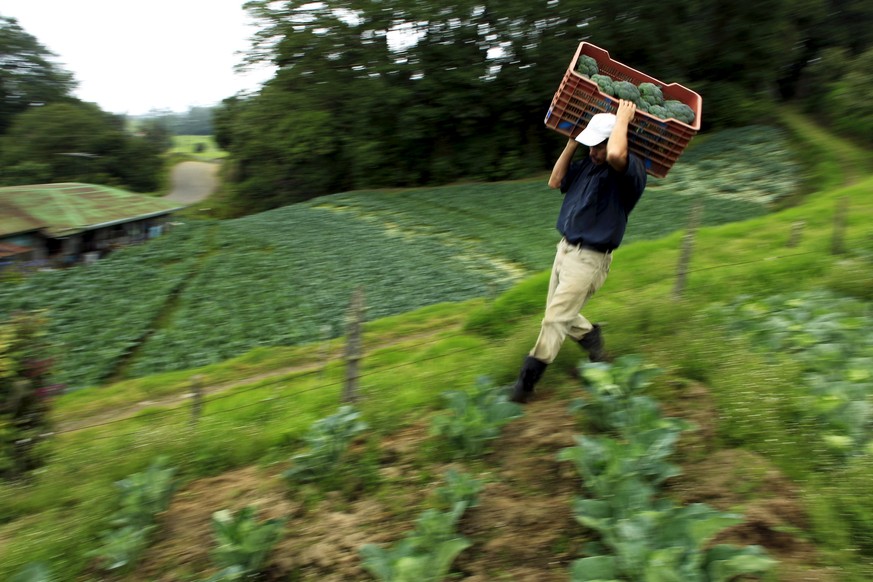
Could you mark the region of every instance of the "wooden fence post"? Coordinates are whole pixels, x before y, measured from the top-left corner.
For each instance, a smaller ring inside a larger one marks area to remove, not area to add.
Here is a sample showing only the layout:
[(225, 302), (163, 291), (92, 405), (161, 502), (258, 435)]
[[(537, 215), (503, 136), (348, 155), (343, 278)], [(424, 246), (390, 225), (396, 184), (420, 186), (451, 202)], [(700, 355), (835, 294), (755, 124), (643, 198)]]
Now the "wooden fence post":
[(320, 373), (320, 377), (324, 380), (326, 374), (330, 357), (330, 347), (331, 337), (333, 333), (333, 325), (325, 324), (320, 327), (321, 338), (322, 342), (321, 359), (322, 364)]
[(791, 233), (789, 239), (787, 247), (792, 248), (797, 247), (800, 243), (805, 225), (805, 221), (795, 221), (792, 225)]
[(677, 268), (677, 274), (673, 294), (675, 299), (680, 298), (684, 290), (692, 254), (695, 235), (701, 219), (703, 208), (703, 204), (702, 200), (698, 199), (693, 206), (687, 229), (683, 237), (682, 243), (682, 247)]
[(202, 393), (202, 385), (204, 377), (198, 374), (191, 378), (192, 411), (192, 415), (191, 422), (192, 426), (196, 426), (202, 411), (203, 402), (202, 401), (203, 396)]
[(343, 403), (352, 403), (358, 401), (359, 363), (361, 356), (361, 328), (364, 311), (364, 294), (363, 289), (359, 287), (353, 292), (347, 316), (346, 372), (346, 376), (342, 399)]
[(848, 197), (844, 196), (837, 201), (837, 205), (834, 216), (834, 227), (831, 252), (835, 255), (845, 253), (844, 242), (845, 232), (849, 201)]

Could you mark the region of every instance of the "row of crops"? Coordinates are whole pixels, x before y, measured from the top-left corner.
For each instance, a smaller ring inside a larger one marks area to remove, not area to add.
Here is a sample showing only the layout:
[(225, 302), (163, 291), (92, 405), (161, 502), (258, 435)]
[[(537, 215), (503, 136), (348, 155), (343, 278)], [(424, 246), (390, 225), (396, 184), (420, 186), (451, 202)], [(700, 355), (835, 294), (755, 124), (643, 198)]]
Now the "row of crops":
[(372, 319), (410, 311), (425, 305), (486, 295), (499, 285), (499, 275), (482, 262), (463, 263), (456, 259), (450, 248), (423, 240), (402, 240), (385, 232), (378, 225), (304, 206), (291, 206), (271, 212), (221, 224), (216, 240), (219, 249), (205, 261), (184, 292), (171, 326), (156, 332), (145, 344), (132, 371), (141, 375), (176, 367), (181, 356), (190, 367), (222, 360), (261, 345), (291, 345), (318, 339), (325, 326), (334, 334), (342, 333), (350, 294), (358, 286), (365, 288), (368, 317)]
[(870, 305), (822, 291), (815, 291), (762, 299), (744, 297), (720, 309), (732, 330), (750, 339), (752, 347), (769, 354), (775, 363), (787, 357), (800, 366), (805, 394), (802, 399), (800, 418), (794, 419), (799, 425), (808, 424), (819, 428), (820, 442), (813, 442), (825, 467), (833, 467), (827, 462), (835, 457), (845, 463), (863, 455), (873, 455), (873, 309)]
[[(195, 367), (228, 359), (259, 346), (291, 345), (342, 334), (349, 295), (359, 285), (365, 289), (368, 320), (442, 303), (498, 294), (526, 275), (549, 267), (558, 235), (553, 227), (562, 198), (543, 181), (461, 185), (439, 188), (337, 194), (245, 218), (217, 223), (187, 223), (147, 245), (117, 253), (93, 266), (40, 274), (0, 286), (0, 317), (17, 309), (48, 309), (52, 323), (49, 331), (59, 346), (57, 381), (74, 388), (102, 383), (134, 348), (138, 348), (128, 374), (135, 376)], [(652, 180), (632, 218), (625, 242), (662, 237), (683, 225), (696, 199), (705, 199), (704, 224), (716, 224), (746, 219), (767, 212), (766, 201), (792, 193), (797, 186), (793, 164), (784, 155), (787, 140), (774, 128), (755, 127), (712, 135), (664, 180)], [(708, 164), (718, 164), (729, 159), (731, 172), (743, 178), (727, 178), (725, 172), (707, 170), (694, 173), (694, 188), (689, 188), (685, 176)], [(169, 297), (178, 290), (178, 303), (158, 330), (153, 328)], [(719, 185), (731, 180), (743, 196), (726, 196)], [(752, 155), (749, 144), (760, 144)]]
[(91, 266), (60, 271), (38, 272), (17, 282), (9, 281), (0, 286), (0, 316), (19, 310), (45, 310), (50, 322), (50, 336), (59, 354), (60, 368), (57, 381), (73, 387), (95, 384), (105, 379), (148, 332), (170, 296), (184, 284), (198, 263), (199, 257), (208, 247), (209, 228), (204, 224), (192, 224), (173, 230), (172, 234), (143, 245), (128, 247)]
[[(626, 356), (613, 363), (585, 363), (580, 368), (585, 395), (569, 407), (593, 430), (591, 436), (577, 436), (577, 446), (560, 450), (558, 460), (574, 463), (581, 479), (581, 494), (567, 510), (588, 530), (582, 556), (569, 566), (569, 579), (574, 582), (653, 580), (681, 580), (691, 582), (726, 582), (748, 574), (762, 574), (776, 566), (761, 547), (714, 543), (719, 532), (744, 521), (740, 514), (724, 513), (703, 504), (680, 505), (670, 500), (663, 490), (664, 482), (682, 473), (670, 460), (677, 438), (689, 425), (680, 419), (662, 417), (659, 404), (645, 393), (656, 370), (636, 356)], [(467, 511), (487, 502), (486, 481), (451, 468), (429, 505), (415, 520), (415, 527), (391, 545), (367, 543), (359, 547), (360, 566), (381, 582), (440, 582), (450, 577), (457, 556), (477, 542), (461, 534), (460, 523)], [(336, 413), (316, 421), (304, 437), (306, 449), (290, 458), (290, 467), (282, 475), (294, 497), (305, 497), (307, 492), (352, 494), (381, 488), (377, 456), (351, 444), (366, 437), (369, 427), (352, 406), (342, 406)], [(147, 470), (119, 482), (119, 508), (97, 546), (88, 552), (101, 571), (124, 573), (135, 569), (146, 548), (158, 537), (156, 515), (168, 508), (174, 489), (174, 470), (157, 461)], [(439, 451), (461, 463), (481, 463), (506, 425), (523, 415), (522, 407), (508, 401), (505, 391), (484, 378), (471, 389), (444, 392), (446, 407), (431, 418), (430, 436)], [(253, 505), (233, 513), (225, 509), (213, 513), (214, 546), (210, 553), (214, 574), (206, 582), (252, 579), (266, 569), (270, 554), (292, 517), (260, 521)], [(31, 563), (28, 571), (49, 573), (50, 565)]]

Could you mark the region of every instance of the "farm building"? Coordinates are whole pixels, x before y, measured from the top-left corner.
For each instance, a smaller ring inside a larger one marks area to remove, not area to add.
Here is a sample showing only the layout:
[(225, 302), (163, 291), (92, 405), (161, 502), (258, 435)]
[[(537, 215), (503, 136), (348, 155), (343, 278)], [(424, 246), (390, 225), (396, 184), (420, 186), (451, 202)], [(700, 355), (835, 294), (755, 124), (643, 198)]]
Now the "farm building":
[(13, 262), (23, 262), (35, 265), (61, 266), (98, 258), (117, 246), (146, 240), (160, 234), (172, 212), (183, 208), (175, 203), (106, 186), (75, 183), (61, 183), (5, 187), (0, 188), (0, 268)]

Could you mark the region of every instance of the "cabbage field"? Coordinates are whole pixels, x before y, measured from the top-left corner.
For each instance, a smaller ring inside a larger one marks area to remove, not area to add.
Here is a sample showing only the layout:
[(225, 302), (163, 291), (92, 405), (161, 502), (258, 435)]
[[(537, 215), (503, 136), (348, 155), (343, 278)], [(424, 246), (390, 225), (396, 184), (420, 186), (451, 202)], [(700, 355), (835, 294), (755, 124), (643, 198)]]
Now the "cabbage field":
[[(38, 274), (0, 286), (0, 316), (17, 309), (47, 309), (52, 323), (50, 331), (59, 351), (58, 380), (74, 389), (99, 384), (122, 371), (130, 377), (194, 367), (224, 360), (260, 346), (291, 345), (342, 335), (349, 296), (355, 287), (364, 287), (369, 320), (441, 303), (495, 295), (529, 274), (549, 268), (558, 236), (554, 226), (561, 200), (559, 192), (547, 188), (545, 180), (459, 185), (408, 190), (341, 193), (231, 221), (189, 221), (146, 245), (125, 249), (94, 265)], [(704, 199), (704, 224), (710, 225), (747, 219), (767, 212), (769, 203), (796, 192), (800, 185), (797, 166), (787, 154), (787, 141), (779, 129), (752, 127), (711, 135), (689, 150), (666, 179), (652, 179), (630, 222), (625, 242), (658, 238), (684, 226), (694, 201)]]

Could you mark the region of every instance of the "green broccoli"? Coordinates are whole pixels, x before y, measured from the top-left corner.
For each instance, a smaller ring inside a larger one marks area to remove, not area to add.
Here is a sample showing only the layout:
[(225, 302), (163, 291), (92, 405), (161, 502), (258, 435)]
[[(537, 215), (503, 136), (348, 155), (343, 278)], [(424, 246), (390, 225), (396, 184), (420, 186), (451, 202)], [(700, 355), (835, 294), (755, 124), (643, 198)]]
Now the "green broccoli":
[(591, 75), (591, 80), (595, 82), (598, 86), (601, 92), (611, 96), (615, 96), (615, 92), (613, 84), (613, 80), (608, 76), (599, 74)]
[(664, 105), (668, 112), (670, 117), (672, 117), (686, 124), (690, 124), (694, 121), (695, 115), (693, 109), (689, 106), (677, 100), (667, 100)]
[(664, 97), (661, 88), (652, 83), (644, 82), (638, 86), (641, 96), (641, 100), (651, 105), (655, 105), (664, 106)]
[(667, 119), (670, 115), (667, 109), (660, 105), (650, 105), (648, 109), (649, 114), (661, 119)]
[(580, 55), (576, 67), (576, 71), (588, 78), (598, 74), (599, 71), (597, 63), (594, 58), (587, 55)]
[(613, 84), (615, 92), (615, 96), (621, 99), (629, 100), (638, 105), (641, 97), (640, 91), (633, 83), (626, 81), (618, 81)]

